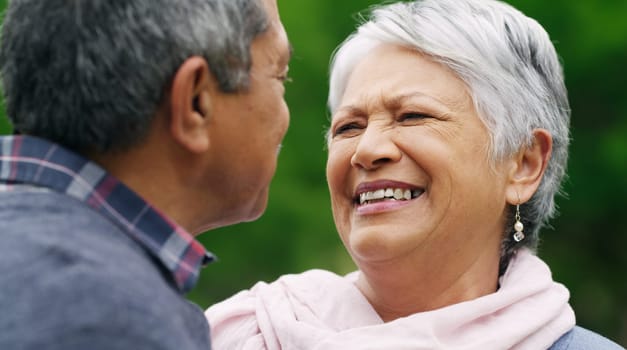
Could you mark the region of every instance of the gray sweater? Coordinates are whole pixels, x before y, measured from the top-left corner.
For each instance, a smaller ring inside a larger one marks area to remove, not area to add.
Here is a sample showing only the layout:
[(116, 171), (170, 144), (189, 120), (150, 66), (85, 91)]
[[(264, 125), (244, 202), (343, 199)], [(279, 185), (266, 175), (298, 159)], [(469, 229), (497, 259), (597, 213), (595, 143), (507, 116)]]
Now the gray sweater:
[(0, 192), (0, 349), (45, 349), (49, 350), (96, 349), (166, 349), (189, 350), (210, 348), (208, 324), (201, 309), (180, 295), (169, 276), (155, 260), (139, 245), (110, 220), (78, 201), (65, 195), (52, 192), (25, 192), (19, 191)]

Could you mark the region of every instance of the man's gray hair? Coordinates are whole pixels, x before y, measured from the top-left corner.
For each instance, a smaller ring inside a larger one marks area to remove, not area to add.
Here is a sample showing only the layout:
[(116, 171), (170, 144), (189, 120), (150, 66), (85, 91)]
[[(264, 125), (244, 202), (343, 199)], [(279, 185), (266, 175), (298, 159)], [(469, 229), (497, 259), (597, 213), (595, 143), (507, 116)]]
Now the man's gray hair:
[(229, 93), (243, 91), (247, 89), (251, 64), (250, 48), (253, 39), (268, 28), (268, 17), (259, 0), (43, 0), (11, 0), (3, 24), (0, 51), (0, 68), (7, 111), (16, 131), (46, 138), (75, 150), (103, 152), (122, 150), (139, 143), (146, 134), (176, 71), (187, 58), (197, 55), (205, 58), (222, 91)]
[(518, 244), (512, 240), (513, 214), (508, 220), (503, 239), (501, 269), (505, 268), (513, 252), (523, 245), (536, 249), (539, 229), (555, 214), (554, 196), (559, 192), (566, 166), (569, 140), (570, 110), (560, 62), (548, 34), (538, 23), (507, 4), (494, 0), (419, 0), (385, 5), (373, 8), (371, 19), (363, 24), (337, 49), (331, 64), (329, 107), (332, 113), (337, 109), (351, 73), (358, 61), (367, 55), (370, 50), (381, 43), (396, 44), (413, 49), (452, 69), (467, 85), (479, 116), (491, 134), (490, 157), (493, 162), (497, 162), (516, 153), (533, 142), (533, 130), (540, 127), (548, 130), (553, 138), (553, 152), (540, 186), (529, 202), (521, 206), (521, 214), (525, 227), (526, 238)]

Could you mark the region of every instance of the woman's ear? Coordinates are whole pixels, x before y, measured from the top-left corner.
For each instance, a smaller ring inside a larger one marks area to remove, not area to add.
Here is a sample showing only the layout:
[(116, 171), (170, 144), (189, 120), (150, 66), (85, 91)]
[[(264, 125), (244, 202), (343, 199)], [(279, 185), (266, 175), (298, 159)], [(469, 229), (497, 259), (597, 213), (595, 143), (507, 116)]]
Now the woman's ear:
[(169, 97), (170, 101), (169, 128), (173, 139), (186, 149), (194, 153), (202, 153), (210, 147), (208, 128), (210, 121), (212, 107), (211, 98), (211, 90), (214, 78), (205, 59), (198, 56), (193, 56), (184, 61), (177, 71), (173, 79)]
[(540, 184), (549, 161), (552, 150), (552, 136), (546, 129), (535, 129), (533, 132), (533, 141), (531, 145), (521, 150), (512, 160), (509, 174), (507, 190), (506, 189), (507, 202), (513, 205), (525, 203), (533, 196)]

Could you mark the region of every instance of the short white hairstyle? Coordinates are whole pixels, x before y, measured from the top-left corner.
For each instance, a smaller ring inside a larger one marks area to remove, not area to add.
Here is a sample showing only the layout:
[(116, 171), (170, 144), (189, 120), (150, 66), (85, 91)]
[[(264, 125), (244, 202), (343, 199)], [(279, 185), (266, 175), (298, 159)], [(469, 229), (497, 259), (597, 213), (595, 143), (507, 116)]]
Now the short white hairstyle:
[(419, 0), (382, 5), (373, 8), (371, 16), (337, 48), (331, 63), (330, 86), (328, 105), (332, 114), (337, 109), (353, 69), (378, 44), (395, 44), (415, 50), (448, 67), (467, 85), (477, 111), (490, 133), (489, 157), (494, 162), (505, 159), (533, 142), (533, 129), (540, 128), (548, 130), (553, 138), (553, 151), (541, 184), (530, 201), (521, 206), (526, 238), (519, 245), (511, 239), (510, 221), (505, 229), (502, 257), (506, 266), (512, 253), (523, 245), (536, 249), (539, 230), (555, 213), (554, 197), (559, 191), (566, 167), (569, 139), (570, 110), (561, 65), (554, 47), (548, 35), (541, 25), (509, 5), (496, 0)]

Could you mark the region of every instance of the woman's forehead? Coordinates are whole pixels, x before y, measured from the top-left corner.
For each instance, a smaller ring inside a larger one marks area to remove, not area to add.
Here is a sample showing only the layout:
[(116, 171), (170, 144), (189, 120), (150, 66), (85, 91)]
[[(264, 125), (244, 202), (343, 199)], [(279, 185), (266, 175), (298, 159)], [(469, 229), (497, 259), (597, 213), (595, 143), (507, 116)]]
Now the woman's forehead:
[(466, 84), (449, 68), (414, 50), (391, 44), (382, 44), (371, 51), (358, 63), (352, 71), (336, 113), (344, 109), (379, 102), (391, 108), (407, 102), (431, 100), (441, 105), (455, 107), (467, 107), (471, 101)]

